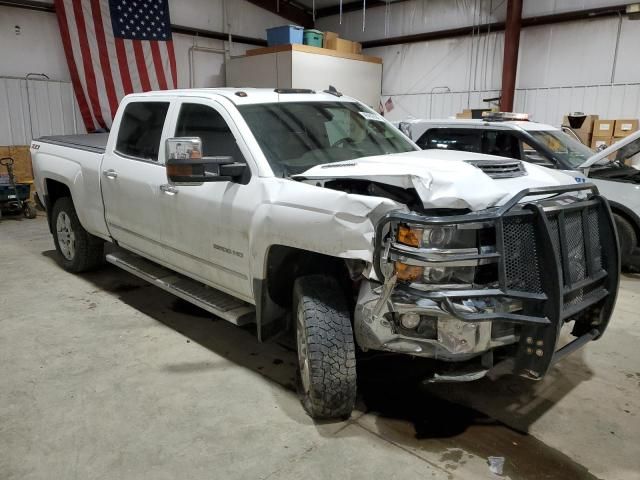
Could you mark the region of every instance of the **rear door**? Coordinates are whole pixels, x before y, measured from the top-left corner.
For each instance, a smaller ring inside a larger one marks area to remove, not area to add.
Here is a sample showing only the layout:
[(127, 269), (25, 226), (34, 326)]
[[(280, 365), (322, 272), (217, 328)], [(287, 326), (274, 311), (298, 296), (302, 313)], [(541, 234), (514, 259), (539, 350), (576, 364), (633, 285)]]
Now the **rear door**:
[(146, 98), (142, 101), (134, 99), (122, 106), (124, 112), (114, 126), (114, 130), (118, 134), (110, 137), (101, 170), (101, 186), (105, 209), (105, 216), (110, 234), (123, 247), (158, 261), (163, 261), (165, 252), (161, 242), (162, 229), (166, 221), (166, 212), (159, 206), (160, 186), (167, 183), (164, 165), (164, 149), (161, 144), (161, 139), (167, 136), (163, 134), (171, 104), (170, 98)]

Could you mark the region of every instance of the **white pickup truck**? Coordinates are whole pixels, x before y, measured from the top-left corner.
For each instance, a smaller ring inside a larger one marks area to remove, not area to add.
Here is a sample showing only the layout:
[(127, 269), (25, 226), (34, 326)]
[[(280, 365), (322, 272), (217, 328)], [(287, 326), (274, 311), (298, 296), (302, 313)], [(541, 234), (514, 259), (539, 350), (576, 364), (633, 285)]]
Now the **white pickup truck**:
[[(349, 416), (356, 398), (356, 358), (368, 351), (384, 351), (435, 359), (431, 381), (468, 381), (492, 372), (509, 372), (539, 380), (558, 359), (602, 335), (610, 319), (618, 290), (619, 258), (615, 228), (607, 201), (589, 184), (576, 185), (566, 174), (523, 162), (467, 152), (423, 151), (373, 110), (335, 91), (244, 89), (199, 89), (133, 94), (122, 100), (110, 134), (40, 138), (31, 145), (37, 192), (47, 210), (50, 228), (64, 268), (77, 273), (99, 266), (104, 260), (104, 242), (113, 243), (106, 260), (235, 324), (255, 323), (260, 341), (295, 331), (299, 364), (299, 383), (303, 406), (314, 419)], [(558, 345), (560, 328), (568, 324), (574, 339), (565, 345)]]

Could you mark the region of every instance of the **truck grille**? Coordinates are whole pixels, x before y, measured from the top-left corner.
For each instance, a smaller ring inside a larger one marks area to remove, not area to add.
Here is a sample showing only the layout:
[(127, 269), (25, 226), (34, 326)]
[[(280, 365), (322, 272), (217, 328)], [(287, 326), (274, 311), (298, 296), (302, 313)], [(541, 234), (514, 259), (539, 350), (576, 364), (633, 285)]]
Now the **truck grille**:
[(538, 262), (538, 257), (534, 225), (522, 217), (514, 216), (505, 219), (503, 227), (504, 235), (506, 284), (508, 289), (536, 293), (542, 293), (541, 281)]
[[(554, 211), (545, 214), (548, 220), (549, 234), (557, 263), (560, 267), (562, 279), (563, 307), (564, 312), (578, 312), (581, 304), (593, 303), (590, 301), (607, 293), (603, 284), (604, 274), (604, 260), (602, 254), (599, 217), (602, 213), (596, 205), (564, 211)], [(538, 294), (543, 292), (543, 276), (548, 273), (540, 269), (540, 244), (536, 236), (533, 215), (518, 216), (506, 217), (503, 222), (504, 262), (505, 281), (507, 289)]]
[(492, 178), (496, 179), (517, 177), (526, 175), (526, 171), (521, 161), (515, 160), (511, 161), (505, 160), (470, 160), (466, 162), (471, 164), (483, 171), (486, 174)]

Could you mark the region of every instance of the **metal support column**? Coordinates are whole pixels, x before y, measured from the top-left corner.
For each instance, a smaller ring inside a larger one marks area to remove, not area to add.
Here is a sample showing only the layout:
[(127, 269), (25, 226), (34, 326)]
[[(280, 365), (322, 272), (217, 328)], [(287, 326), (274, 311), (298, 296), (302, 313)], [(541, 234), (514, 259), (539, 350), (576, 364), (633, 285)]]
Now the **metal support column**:
[(522, 0), (508, 0), (505, 30), (504, 51), (502, 78), (502, 89), (500, 107), (501, 111), (511, 112), (513, 109), (518, 58), (519, 45), (522, 15)]

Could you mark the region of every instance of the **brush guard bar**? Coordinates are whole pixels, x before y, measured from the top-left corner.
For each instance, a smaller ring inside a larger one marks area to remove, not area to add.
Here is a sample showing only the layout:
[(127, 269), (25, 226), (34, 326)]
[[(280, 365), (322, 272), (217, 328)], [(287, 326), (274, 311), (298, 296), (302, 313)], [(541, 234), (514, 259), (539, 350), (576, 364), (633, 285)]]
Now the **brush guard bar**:
[[(456, 289), (424, 291), (397, 282), (393, 293), (436, 301), (452, 316), (464, 322), (502, 321), (521, 325), (516, 358), (511, 360), (514, 373), (533, 378), (541, 378), (553, 364), (589, 341), (597, 339), (604, 333), (612, 313), (618, 289), (620, 265), (617, 235), (609, 204), (592, 183), (566, 186), (534, 188), (521, 191), (506, 204), (494, 209), (453, 216), (428, 217), (407, 213), (389, 213), (377, 224), (374, 255), (374, 268), (378, 278), (392, 282), (390, 263), (399, 258), (425, 261), (422, 249), (398, 245), (391, 236), (400, 223), (427, 227), (457, 225), (477, 225), (495, 229), (495, 251), (464, 257), (480, 261), (497, 262), (498, 280), (490, 286), (474, 285), (471, 289), (461, 290)], [(473, 314), (457, 307), (465, 299), (518, 299), (522, 304), (522, 310), (515, 312), (486, 311)], [(560, 330), (564, 324), (575, 319), (572, 334), (577, 338), (556, 351)], [(577, 192), (586, 193), (586, 200), (568, 194)], [(451, 261), (461, 260), (452, 256)]]

